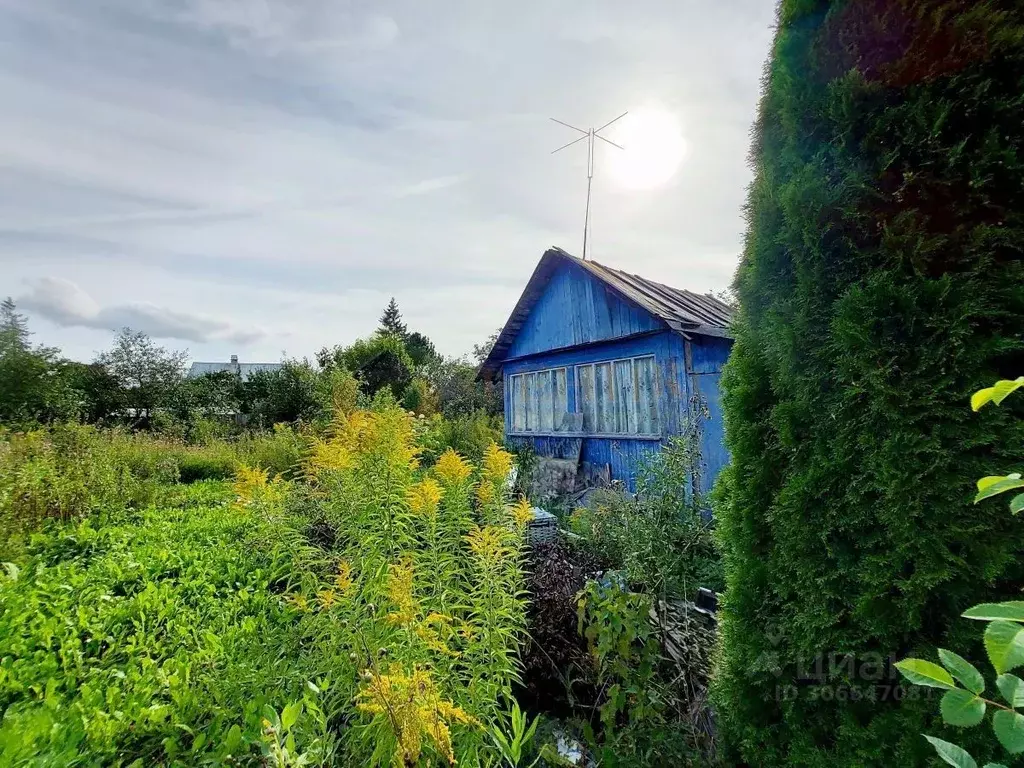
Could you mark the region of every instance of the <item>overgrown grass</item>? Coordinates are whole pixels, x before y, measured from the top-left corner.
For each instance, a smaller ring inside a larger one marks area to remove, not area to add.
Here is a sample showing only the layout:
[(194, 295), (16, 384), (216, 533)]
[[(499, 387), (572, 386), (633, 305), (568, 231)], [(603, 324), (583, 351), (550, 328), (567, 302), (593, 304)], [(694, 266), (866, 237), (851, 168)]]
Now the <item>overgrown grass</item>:
[[(299, 614), (281, 598), (302, 569), (294, 542), (284, 543), (277, 522), (255, 510), (231, 507), (229, 487), (216, 483), (200, 483), (178, 492), (170, 504), (135, 512), (109, 513), (69, 524), (33, 541), (28, 562), (0, 584), (0, 764), (109, 765), (134, 761), (139, 765), (255, 762), (266, 738), (262, 722), (267, 705), (277, 710), (302, 697), (307, 680), (331, 674), (331, 659), (311, 659), (302, 650)], [(300, 746), (314, 742), (309, 717), (295, 728)]]
[[(0, 574), (0, 765), (442, 765), (492, 765), (498, 757), (492, 730), (504, 731), (525, 623), (521, 556), (529, 505), (511, 501), (505, 484), (512, 458), (492, 443), (478, 467), (449, 450), (428, 470), (420, 469), (414, 418), (396, 407), (339, 416), (327, 438), (303, 437), (281, 430), (271, 439), (231, 444), (236, 471), (233, 484), (207, 480), (182, 485), (181, 455), (229, 456), (223, 440), (200, 447), (79, 427), (10, 437), (1, 459), (17, 480), (6, 484), (1, 510), (28, 509), (21, 549)], [(305, 456), (290, 479), (239, 461), (240, 455), (282, 463), (295, 452)]]
[(288, 477), (294, 474), (306, 450), (308, 438), (289, 427), (280, 426), (270, 433), (250, 434), (231, 439), (210, 439), (202, 444), (192, 444), (162, 436), (70, 424), (24, 432), (7, 433), (0, 440), (0, 524), (7, 535), (0, 541), (0, 560), (17, 559), (29, 535), (49, 521), (81, 519), (98, 512), (110, 513), (131, 508), (141, 508), (152, 502), (157, 489), (168, 484), (231, 479), (240, 465), (254, 466)]

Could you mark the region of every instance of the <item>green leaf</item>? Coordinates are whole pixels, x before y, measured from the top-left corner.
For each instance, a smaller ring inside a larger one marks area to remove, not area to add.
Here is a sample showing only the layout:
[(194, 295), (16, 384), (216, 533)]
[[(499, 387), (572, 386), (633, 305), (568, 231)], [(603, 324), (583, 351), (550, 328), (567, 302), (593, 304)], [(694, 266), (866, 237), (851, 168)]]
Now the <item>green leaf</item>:
[(302, 702), (300, 701), (288, 705), (284, 708), (281, 714), (281, 726), (283, 731), (289, 731), (297, 721), (302, 709)]
[(956, 687), (953, 678), (945, 669), (938, 665), (922, 659), (910, 658), (897, 663), (896, 668), (912, 683), (917, 685), (950, 690)]
[(1002, 764), (992, 763), (988, 763), (983, 767), (986, 768), (1006, 768), (1008, 767)]
[(985, 689), (985, 682), (982, 675), (970, 662), (958, 655), (945, 649), (939, 649), (938, 654), (943, 666), (968, 690), (975, 694), (981, 694)]
[(1024, 510), (1024, 493), (1014, 496), (1009, 505), (1011, 513), (1015, 515)]
[(1018, 713), (1004, 710), (999, 710), (993, 717), (993, 729), (997, 738), (1006, 750), (1013, 754), (1017, 754), (1024, 751), (1024, 716)]
[(1012, 707), (1016, 708), (1024, 706), (1024, 680), (1012, 674), (1001, 674), (996, 681), (997, 686), (1007, 703)]
[(1010, 601), (999, 603), (985, 603), (974, 606), (961, 614), (964, 618), (987, 621), (994, 621), (998, 620), (1024, 622), (1024, 601)]
[(973, 693), (959, 689), (955, 689), (946, 692), (943, 696), (940, 703), (940, 712), (944, 721), (948, 724), (958, 727), (975, 727), (983, 721), (986, 709), (985, 702)]
[(972, 410), (976, 412), (982, 407), (989, 402), (1000, 404), (1005, 398), (1018, 389), (1024, 386), (1024, 377), (1020, 377), (1015, 380), (1001, 380), (991, 387), (982, 389), (974, 393), (971, 398), (971, 404)]
[(1001, 674), (1011, 670), (1024, 663), (1024, 627), (1018, 624), (1006, 621), (998, 620), (990, 623), (985, 632), (984, 639), (984, 644), (990, 660), (997, 673)]
[(234, 724), (229, 730), (224, 739), (223, 745), (227, 753), (233, 753), (237, 751), (242, 744), (242, 733), (239, 724)]
[(1004, 476), (989, 476), (982, 478), (977, 481), (977, 488), (978, 492), (974, 500), (975, 504), (986, 499), (1005, 492), (1019, 488), (1024, 488), (1024, 481), (1020, 473), (1014, 473)]
[(958, 768), (977, 768), (976, 762), (967, 752), (957, 745), (942, 740), (937, 738), (925, 735), (925, 738), (932, 744), (940, 758), (941, 758), (948, 764)]

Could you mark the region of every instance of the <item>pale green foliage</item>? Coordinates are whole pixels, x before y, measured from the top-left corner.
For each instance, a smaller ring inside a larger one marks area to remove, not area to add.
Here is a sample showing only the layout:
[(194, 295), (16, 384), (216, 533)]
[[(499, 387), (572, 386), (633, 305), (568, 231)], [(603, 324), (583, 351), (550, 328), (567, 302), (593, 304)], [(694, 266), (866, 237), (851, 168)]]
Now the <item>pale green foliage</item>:
[(613, 735), (620, 714), (627, 714), (631, 726), (647, 720), (660, 720), (665, 706), (665, 692), (656, 675), (660, 652), (658, 638), (648, 616), (653, 602), (649, 596), (628, 591), (612, 579), (608, 584), (589, 582), (579, 597), (579, 631), (585, 636), (598, 668), (597, 682), (606, 691), (604, 700), (599, 702), (599, 711), (606, 738)]
[[(520, 768), (533, 741), (540, 721), (540, 717), (534, 717), (532, 724), (520, 708), (518, 703), (514, 699), (509, 714), (509, 731), (496, 724), (491, 726), (490, 731), (491, 738), (498, 749), (504, 768)], [(537, 765), (542, 758), (539, 754), (533, 762), (529, 764), (529, 768)]]

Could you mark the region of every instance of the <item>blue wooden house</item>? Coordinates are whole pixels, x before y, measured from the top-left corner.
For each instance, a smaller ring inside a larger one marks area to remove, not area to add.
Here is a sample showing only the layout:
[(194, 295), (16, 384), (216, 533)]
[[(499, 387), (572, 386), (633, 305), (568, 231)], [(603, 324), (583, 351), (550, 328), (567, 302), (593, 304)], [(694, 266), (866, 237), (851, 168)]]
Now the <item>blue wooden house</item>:
[(555, 247), (544, 254), (478, 375), (483, 380), (504, 380), (506, 435), (511, 442), (530, 443), (538, 455), (579, 467), (579, 486), (615, 479), (634, 491), (640, 462), (690, 425), (698, 422), (703, 469), (698, 484), (707, 491), (727, 461), (719, 388), (720, 373), (731, 349), (730, 308), (718, 299), (662, 285), (591, 261), (583, 261)]

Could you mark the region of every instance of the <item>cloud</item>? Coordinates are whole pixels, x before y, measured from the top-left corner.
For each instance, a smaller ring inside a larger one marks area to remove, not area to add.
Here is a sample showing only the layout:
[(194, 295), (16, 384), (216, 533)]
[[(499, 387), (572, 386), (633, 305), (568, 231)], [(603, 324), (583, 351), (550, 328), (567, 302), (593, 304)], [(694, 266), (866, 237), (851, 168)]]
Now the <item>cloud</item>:
[(62, 327), (80, 327), (115, 331), (128, 327), (155, 337), (200, 342), (222, 341), (246, 344), (265, 338), (266, 332), (259, 328), (242, 329), (222, 320), (203, 315), (179, 311), (142, 302), (101, 306), (75, 283), (61, 278), (44, 277), (35, 281), (29, 293), (17, 299), (18, 306), (42, 316)]
[(394, 18), (380, 13), (373, 13), (332, 0), (307, 0), (297, 3), (292, 0), (190, 0), (175, 17), (198, 27), (222, 33), (233, 45), (269, 54), (292, 53), (327, 48), (382, 48), (393, 44), (399, 36), (399, 27)]
[[(91, 355), (102, 329), (129, 321), (189, 341), (194, 352), (214, 360), (236, 350), (251, 359), (310, 354), (322, 344), (346, 343), (372, 330), (389, 297), (394, 294), (411, 326), (427, 332), (443, 352), (460, 355), (506, 320), (540, 254), (551, 244), (579, 251), (587, 184), (584, 146), (549, 155), (569, 138), (548, 116), (587, 126), (648, 103), (677, 114), (690, 150), (672, 183), (652, 193), (616, 189), (603, 154), (596, 157), (591, 238), (594, 259), (697, 292), (728, 284), (742, 248), (742, 206), (751, 174), (746, 161), (764, 59), (771, 43), (774, 4), (756, 0), (705, 2), (524, 0), (518, 4), (384, 0), (0, 0), (0, 91), (5, 95), (0, 142), (0, 297), (32, 284), (30, 295), (59, 324), (39, 339), (80, 357)], [(248, 349), (226, 349), (243, 337), (252, 339)], [(78, 290), (47, 283), (58, 276)]]

